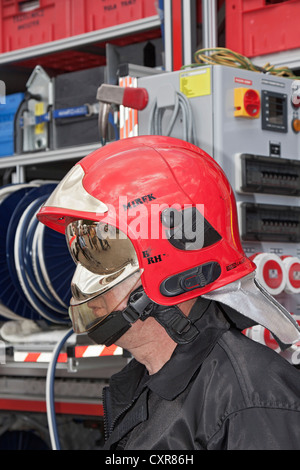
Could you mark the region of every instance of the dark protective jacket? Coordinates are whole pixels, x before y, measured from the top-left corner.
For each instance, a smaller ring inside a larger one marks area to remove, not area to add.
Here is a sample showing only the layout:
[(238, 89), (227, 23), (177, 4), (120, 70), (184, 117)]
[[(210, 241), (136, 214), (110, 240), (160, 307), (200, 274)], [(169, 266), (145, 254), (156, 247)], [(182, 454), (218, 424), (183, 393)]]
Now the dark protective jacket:
[(112, 376), (109, 387), (104, 390), (103, 402), (105, 411), (106, 441), (104, 449), (127, 450), (223, 450), (300, 449), (300, 371), (272, 350), (248, 338), (234, 326), (221, 305), (211, 301), (202, 299), (198, 302), (199, 318), (195, 323), (200, 333), (193, 342), (177, 346), (171, 358), (156, 374), (148, 376), (144, 366), (132, 359), (122, 371)]

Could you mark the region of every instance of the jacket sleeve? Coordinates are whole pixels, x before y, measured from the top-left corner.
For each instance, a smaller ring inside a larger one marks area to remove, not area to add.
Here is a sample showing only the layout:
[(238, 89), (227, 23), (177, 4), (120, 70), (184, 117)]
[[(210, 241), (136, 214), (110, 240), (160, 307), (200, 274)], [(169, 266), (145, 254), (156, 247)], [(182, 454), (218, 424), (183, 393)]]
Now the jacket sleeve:
[(300, 423), (300, 409), (298, 410), (287, 408), (269, 407), (252, 407), (233, 413), (225, 418), (220, 428), (210, 439), (207, 448), (209, 450), (300, 450), (300, 441), (299, 437)]

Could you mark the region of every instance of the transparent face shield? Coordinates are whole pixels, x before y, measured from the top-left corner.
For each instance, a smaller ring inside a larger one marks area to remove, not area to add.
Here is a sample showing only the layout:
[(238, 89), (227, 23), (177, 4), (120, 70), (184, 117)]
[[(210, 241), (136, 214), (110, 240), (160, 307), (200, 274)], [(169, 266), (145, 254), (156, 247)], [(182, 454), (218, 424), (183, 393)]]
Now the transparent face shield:
[(125, 234), (114, 227), (105, 223), (86, 220), (78, 220), (69, 224), (66, 229), (66, 238), (70, 253), (77, 266), (71, 284), (72, 297), (69, 311), (75, 333), (81, 333), (88, 332), (103, 321), (110, 313), (125, 309), (128, 295), (141, 284), (139, 266), (136, 253), (132, 244)]

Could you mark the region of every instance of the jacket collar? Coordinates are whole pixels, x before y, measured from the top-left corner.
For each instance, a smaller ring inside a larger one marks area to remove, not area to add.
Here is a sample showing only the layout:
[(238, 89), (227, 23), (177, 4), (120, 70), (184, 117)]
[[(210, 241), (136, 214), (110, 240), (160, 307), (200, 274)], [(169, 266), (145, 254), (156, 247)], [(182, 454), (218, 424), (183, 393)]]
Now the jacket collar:
[(154, 375), (147, 376), (147, 372), (145, 367), (134, 359), (120, 372), (112, 377), (110, 382), (113, 401), (121, 407), (131, 402), (140, 392), (145, 385), (151, 390), (166, 400), (172, 400), (184, 390), (190, 382), (196, 371), (201, 365), (220, 337), (229, 329), (230, 325), (223, 315), (217, 304), (206, 299), (199, 298), (194, 306), (191, 315), (195, 315), (197, 310), (198, 319), (194, 323), (199, 332), (198, 336), (191, 343), (178, 345), (169, 361)]
[(147, 384), (150, 389), (166, 400), (171, 400), (184, 391), (190, 382), (195, 373), (200, 367), (207, 356), (213, 348), (219, 338), (230, 326), (217, 306), (215, 302), (205, 303), (203, 298), (196, 303), (196, 308), (200, 309), (200, 317), (194, 324), (200, 332), (194, 341), (190, 343), (177, 346), (171, 358), (158, 373), (151, 376)]

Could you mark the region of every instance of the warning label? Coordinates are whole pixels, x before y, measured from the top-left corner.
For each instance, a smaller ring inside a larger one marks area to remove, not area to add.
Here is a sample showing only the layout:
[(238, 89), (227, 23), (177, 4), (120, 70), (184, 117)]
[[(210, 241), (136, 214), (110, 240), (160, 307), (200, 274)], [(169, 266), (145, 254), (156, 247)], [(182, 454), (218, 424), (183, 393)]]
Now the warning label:
[(236, 79), (234, 79), (236, 83), (242, 84), (250, 86), (254, 83), (251, 80), (237, 77), (234, 78)]
[(188, 97), (186, 98), (192, 98), (201, 96), (210, 95), (211, 93), (211, 73), (210, 68), (200, 69), (202, 70), (182, 72), (180, 75), (180, 91)]

